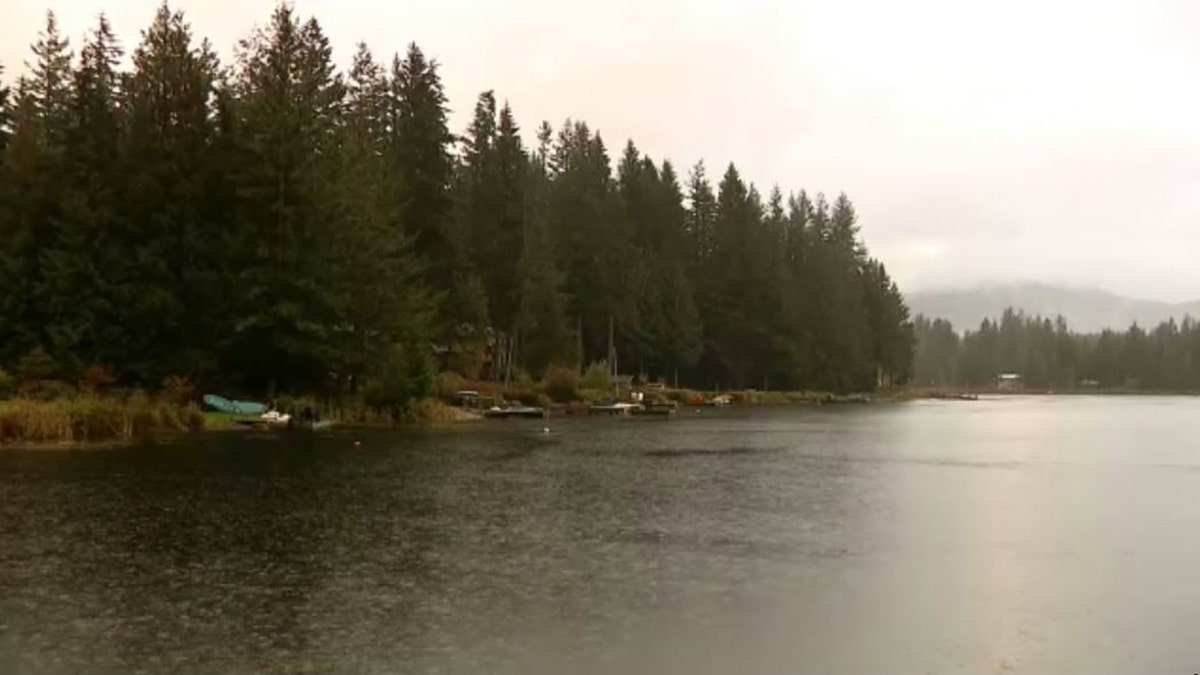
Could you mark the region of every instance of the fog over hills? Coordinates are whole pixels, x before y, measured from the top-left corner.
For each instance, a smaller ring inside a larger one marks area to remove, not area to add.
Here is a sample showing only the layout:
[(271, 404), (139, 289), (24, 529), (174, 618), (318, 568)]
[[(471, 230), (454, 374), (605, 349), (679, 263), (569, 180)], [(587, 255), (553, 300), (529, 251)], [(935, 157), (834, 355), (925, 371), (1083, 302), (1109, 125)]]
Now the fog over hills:
[(1108, 328), (1123, 330), (1135, 322), (1140, 326), (1150, 328), (1172, 316), (1178, 320), (1187, 315), (1200, 319), (1200, 300), (1182, 303), (1174, 303), (1128, 298), (1094, 288), (1080, 288), (1038, 283), (1013, 283), (980, 286), (968, 289), (952, 289), (911, 293), (906, 296), (911, 312), (933, 318), (939, 317), (950, 320), (958, 331), (976, 328), (985, 317), (998, 317), (1008, 306), (1028, 313), (1051, 317), (1062, 315), (1072, 330), (1084, 332), (1098, 331)]

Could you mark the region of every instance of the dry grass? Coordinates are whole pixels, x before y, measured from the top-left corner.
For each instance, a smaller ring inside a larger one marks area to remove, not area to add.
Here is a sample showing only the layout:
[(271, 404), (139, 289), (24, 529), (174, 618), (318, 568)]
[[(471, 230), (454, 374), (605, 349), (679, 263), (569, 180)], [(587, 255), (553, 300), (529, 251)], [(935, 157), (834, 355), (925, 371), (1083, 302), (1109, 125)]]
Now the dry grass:
[(125, 399), (87, 395), (75, 398), (46, 401), (23, 399), (0, 400), (0, 443), (12, 444), (74, 443), (140, 439), (157, 435), (202, 430), (205, 425), (205, 417), (194, 404), (181, 405), (135, 393)]
[(411, 424), (422, 425), (439, 425), (481, 419), (479, 415), (461, 410), (453, 406), (448, 405), (438, 399), (426, 398), (416, 403), (407, 413), (404, 421)]

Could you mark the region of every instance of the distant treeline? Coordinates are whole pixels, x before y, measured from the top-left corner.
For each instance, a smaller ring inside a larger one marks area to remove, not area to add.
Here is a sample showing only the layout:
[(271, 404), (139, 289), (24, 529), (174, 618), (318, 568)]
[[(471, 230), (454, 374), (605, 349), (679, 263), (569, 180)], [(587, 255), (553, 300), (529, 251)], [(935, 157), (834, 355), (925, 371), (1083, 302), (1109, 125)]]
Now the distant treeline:
[(1108, 330), (1098, 333), (1072, 333), (1062, 316), (1052, 319), (1027, 315), (1009, 308), (998, 320), (984, 320), (978, 329), (959, 335), (948, 321), (917, 316), (914, 323), (917, 337), (914, 384), (921, 386), (993, 386), (999, 373), (1018, 373), (1027, 387), (1069, 389), (1081, 387), (1142, 389), (1167, 391), (1200, 390), (1200, 324), (1190, 318), (1166, 321), (1149, 331), (1135, 324), (1123, 332)]
[(540, 376), (552, 363), (574, 367), (619, 356), (620, 369), (703, 387), (779, 387), (863, 390), (910, 374), (913, 339), (906, 307), (882, 265), (867, 254), (850, 199), (771, 192), (765, 198), (730, 165), (715, 188), (700, 163), (682, 181), (670, 162), (655, 163), (629, 142), (612, 169), (604, 141), (583, 122), (538, 127), (535, 147), (524, 147), (512, 110), (487, 91), (477, 98), (473, 121), (460, 137), (447, 129), (447, 103), (436, 65), (416, 47), (382, 64), (361, 44), (347, 73), (336, 72), (329, 41), (316, 20), (301, 21), (286, 4), (240, 44), (234, 64), (220, 64), (209, 43), (196, 41), (183, 17), (163, 5), (134, 48), (129, 72), (119, 70), (122, 51), (103, 17), (75, 57), (50, 14), (30, 59), (31, 71), (0, 95), (0, 366), (11, 371), (35, 364), (40, 376), (70, 378), (99, 365), (124, 383), (155, 386), (169, 376), (246, 392), (293, 391), (360, 394), (397, 406), (426, 391), (433, 368), (453, 369), (469, 377)]

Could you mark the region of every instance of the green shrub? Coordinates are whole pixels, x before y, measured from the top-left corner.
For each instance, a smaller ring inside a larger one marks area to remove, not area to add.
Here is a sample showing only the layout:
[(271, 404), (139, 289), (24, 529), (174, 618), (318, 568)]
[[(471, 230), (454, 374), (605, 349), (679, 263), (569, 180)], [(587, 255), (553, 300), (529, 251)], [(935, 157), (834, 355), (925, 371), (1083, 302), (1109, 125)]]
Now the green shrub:
[(17, 383), (16, 379), (8, 373), (2, 368), (0, 368), (0, 398), (6, 398), (11, 395), (16, 391)]
[(579, 390), (579, 395), (582, 400), (590, 404), (603, 403), (612, 399), (613, 393), (611, 389), (593, 389), (585, 387)]
[(402, 414), (413, 404), (430, 393), (433, 385), (430, 359), (420, 343), (415, 342), (403, 345), (396, 345), (388, 351), (364, 387), (363, 398), (367, 405), (390, 414), (393, 419), (399, 420)]
[(591, 364), (587, 368), (581, 382), (581, 386), (586, 389), (595, 389), (599, 390), (612, 391), (614, 387), (613, 380), (607, 362), (602, 360)]
[(19, 380), (23, 382), (33, 382), (51, 379), (59, 375), (59, 364), (40, 346), (33, 349), (18, 361), (16, 373)]
[(572, 401), (577, 399), (580, 382), (580, 377), (574, 369), (563, 367), (554, 367), (547, 372), (543, 386), (546, 393), (553, 401), (563, 403)]
[(509, 385), (518, 388), (530, 388), (534, 386), (535, 382), (528, 372), (519, 367), (513, 367), (509, 380)]
[(40, 400), (46, 401), (67, 400), (74, 398), (77, 393), (76, 389), (69, 383), (57, 380), (45, 380), (43, 381), (38, 381), (35, 387), (31, 387), (30, 393)]
[(452, 400), (458, 392), (466, 389), (466, 380), (458, 373), (450, 371), (438, 374), (435, 381), (435, 390), (438, 396), (447, 400)]

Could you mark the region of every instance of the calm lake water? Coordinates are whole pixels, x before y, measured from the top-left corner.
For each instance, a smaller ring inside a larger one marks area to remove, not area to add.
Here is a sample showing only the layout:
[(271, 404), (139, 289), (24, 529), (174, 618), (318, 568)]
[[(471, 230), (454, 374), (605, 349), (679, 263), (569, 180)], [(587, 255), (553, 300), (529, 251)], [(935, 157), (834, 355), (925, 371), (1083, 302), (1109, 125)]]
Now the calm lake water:
[(1200, 398), (1050, 398), (690, 412), (672, 420), (555, 420), (548, 436), (537, 422), (492, 422), (424, 434), (335, 434), (299, 444), (276, 437), (213, 436), (174, 445), (86, 451), (0, 451), (0, 672), (709, 673), (1195, 673), (1200, 664)]

